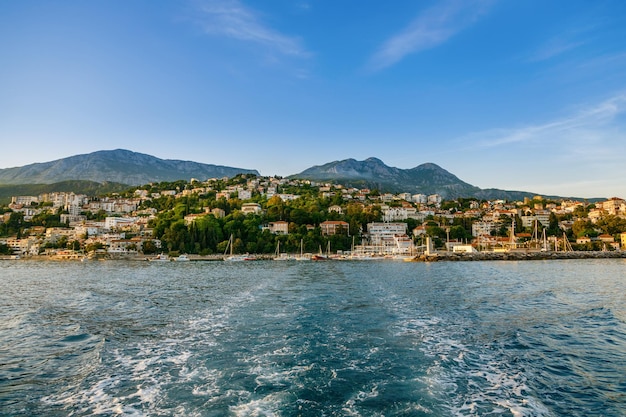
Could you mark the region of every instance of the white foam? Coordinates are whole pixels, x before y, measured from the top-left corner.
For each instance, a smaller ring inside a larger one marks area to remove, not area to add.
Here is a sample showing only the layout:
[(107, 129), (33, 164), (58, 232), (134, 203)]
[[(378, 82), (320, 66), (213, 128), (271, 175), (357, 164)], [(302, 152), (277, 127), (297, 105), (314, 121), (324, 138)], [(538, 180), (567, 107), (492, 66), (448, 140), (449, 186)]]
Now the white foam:
[(256, 417), (275, 417), (281, 415), (280, 411), (285, 405), (293, 402), (294, 398), (288, 394), (284, 393), (272, 393), (262, 398), (254, 399), (236, 406), (232, 406), (228, 409), (237, 416)]
[(396, 332), (396, 337), (407, 338), (432, 362), (426, 371), (427, 377), (419, 379), (428, 386), (430, 394), (436, 398), (440, 398), (442, 403), (447, 403), (453, 415), (461, 416), (509, 412), (515, 416), (543, 416), (551, 414), (540, 400), (529, 396), (529, 391), (523, 371), (512, 367), (510, 363), (498, 359), (498, 352), (484, 346), (469, 346), (460, 341), (465, 327), (471, 325), (458, 322), (447, 324), (443, 318), (434, 317), (430, 318), (411, 318), (403, 321)]

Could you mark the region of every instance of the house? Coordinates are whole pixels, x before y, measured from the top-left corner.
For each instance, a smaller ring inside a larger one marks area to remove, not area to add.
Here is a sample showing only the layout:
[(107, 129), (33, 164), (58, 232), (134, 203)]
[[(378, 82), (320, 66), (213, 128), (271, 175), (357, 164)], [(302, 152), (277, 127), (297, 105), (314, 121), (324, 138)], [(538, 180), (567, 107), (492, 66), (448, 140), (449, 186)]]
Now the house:
[(343, 212), (342, 208), (338, 205), (334, 205), (329, 207), (329, 212), (334, 212), (339, 214), (343, 214)]
[(289, 223), (285, 221), (277, 221), (275, 222), (270, 222), (268, 228), (271, 233), (276, 234), (288, 234), (288, 229)]
[(200, 218), (206, 216), (206, 213), (202, 213), (198, 214), (189, 214), (185, 216), (184, 217), (184, 221), (186, 225), (193, 223)]
[(414, 236), (426, 235), (426, 228), (424, 225), (420, 225), (416, 227), (415, 227), (412, 232)]
[(205, 209), (206, 214), (207, 213), (214, 214), (212, 215), (216, 218), (221, 218), (225, 217), (226, 214), (224, 210), (220, 208), (215, 208), (211, 209), (207, 207)]
[(241, 188), (238, 188), (237, 190), (238, 198), (242, 200), (248, 200), (252, 198), (252, 192), (249, 190)]
[(241, 210), (244, 215), (254, 214), (258, 214), (262, 212), (262, 209), (260, 204), (256, 203), (244, 203)]
[(343, 233), (349, 234), (349, 223), (342, 221), (326, 221), (321, 223), (320, 222), (320, 226), (322, 235), (333, 235)]
[(613, 243), (615, 240), (613, 236), (608, 234), (602, 234), (598, 236), (598, 240), (599, 240), (605, 243)]

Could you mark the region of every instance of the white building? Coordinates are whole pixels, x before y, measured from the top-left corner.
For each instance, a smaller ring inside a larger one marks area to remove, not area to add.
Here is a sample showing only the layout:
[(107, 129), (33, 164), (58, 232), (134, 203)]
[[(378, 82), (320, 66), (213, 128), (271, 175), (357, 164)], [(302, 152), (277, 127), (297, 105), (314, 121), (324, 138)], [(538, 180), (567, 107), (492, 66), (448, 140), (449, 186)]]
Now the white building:
[(241, 210), (244, 215), (253, 214), (258, 214), (262, 212), (262, 209), (259, 203), (244, 203)]
[(439, 206), (443, 200), (443, 198), (438, 194), (428, 195), (428, 204), (433, 204)]
[(244, 188), (239, 188), (237, 192), (238, 192), (238, 198), (242, 200), (248, 200), (252, 198), (252, 193), (250, 190), (242, 189)]
[(386, 242), (393, 242), (395, 245), (394, 236), (401, 235), (406, 235), (407, 229), (407, 224), (402, 222), (388, 223), (374, 222), (376, 223), (368, 223), (367, 228), (369, 236), (370, 244), (375, 245), (382, 245)]
[(386, 207), (382, 208), (383, 221), (388, 222), (396, 221), (401, 220), (405, 220), (409, 218), (417, 219), (417, 209), (413, 207)]
[(479, 221), (472, 224), (472, 236), (476, 237), (484, 235), (490, 235), (492, 231), (497, 229), (497, 223), (490, 221)]
[(105, 228), (110, 229), (108, 230), (127, 227), (135, 225), (137, 218), (117, 217), (105, 217)]
[(32, 196), (15, 196), (11, 197), (11, 204), (18, 205), (31, 205), (31, 203), (38, 203), (39, 200), (38, 197)]
[(415, 203), (421, 204), (425, 204), (428, 202), (428, 198), (427, 195), (421, 194), (416, 194), (412, 196), (412, 201)]

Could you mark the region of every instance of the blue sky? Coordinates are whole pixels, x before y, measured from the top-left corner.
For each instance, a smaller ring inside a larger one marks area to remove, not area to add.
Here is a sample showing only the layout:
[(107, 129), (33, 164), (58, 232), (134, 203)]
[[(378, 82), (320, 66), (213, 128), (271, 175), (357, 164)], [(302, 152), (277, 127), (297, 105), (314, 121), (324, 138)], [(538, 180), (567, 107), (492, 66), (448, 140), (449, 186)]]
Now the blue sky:
[(100, 150), (122, 148), (166, 158), (256, 169), (264, 175), (291, 175), (312, 166), (343, 159), (377, 157), (390, 166), (408, 169), (429, 161), (437, 164), (465, 181), (483, 188), (498, 188), (568, 196), (591, 197), (626, 196), (626, 1), (446, 0), (439, 1), (297, 0), (92, 0), (7, 0), (0, 3), (0, 169)]

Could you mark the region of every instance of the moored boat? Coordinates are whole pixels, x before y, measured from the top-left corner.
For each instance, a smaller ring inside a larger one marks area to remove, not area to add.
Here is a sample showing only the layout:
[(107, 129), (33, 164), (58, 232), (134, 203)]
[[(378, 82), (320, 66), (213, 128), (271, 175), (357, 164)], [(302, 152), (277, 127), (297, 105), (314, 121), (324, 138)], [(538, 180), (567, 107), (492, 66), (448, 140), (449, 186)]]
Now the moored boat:
[(160, 254), (153, 258), (150, 258), (149, 261), (154, 262), (169, 262), (170, 260), (169, 256), (166, 254), (160, 253), (162, 254)]

